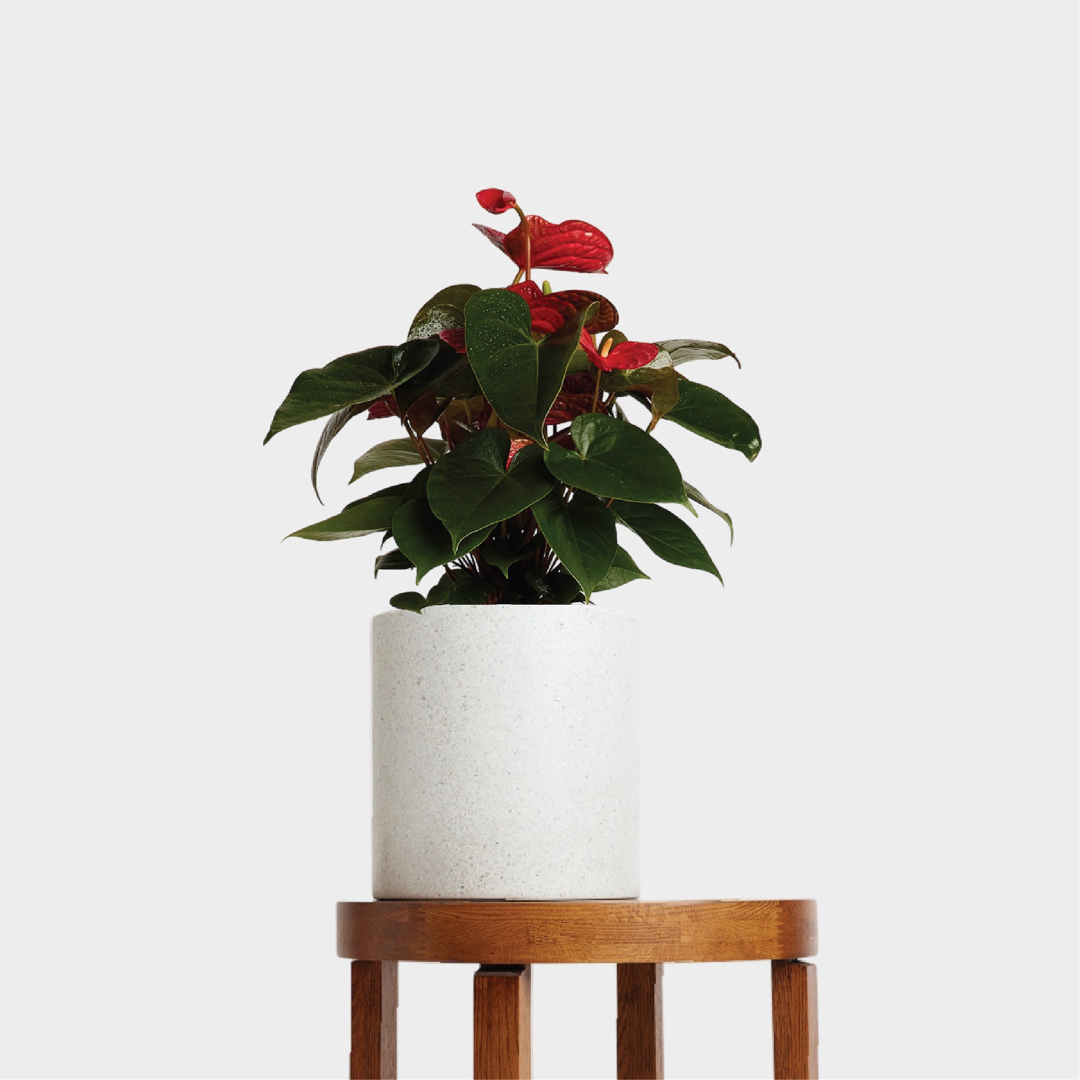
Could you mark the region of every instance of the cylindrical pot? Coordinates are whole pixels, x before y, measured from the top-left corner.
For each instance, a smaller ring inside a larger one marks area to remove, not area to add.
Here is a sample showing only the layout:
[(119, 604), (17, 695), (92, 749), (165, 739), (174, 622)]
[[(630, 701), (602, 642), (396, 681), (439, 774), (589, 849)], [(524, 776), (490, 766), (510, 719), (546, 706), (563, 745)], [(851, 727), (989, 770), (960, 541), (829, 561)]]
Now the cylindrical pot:
[(638, 627), (629, 614), (585, 605), (515, 606), (436, 606), (418, 614), (396, 610), (374, 617), (372, 633), (373, 809), (373, 892), (376, 899), (512, 899), (545, 900), (631, 898), (639, 894), (638, 845), (639, 738), (638, 725)]

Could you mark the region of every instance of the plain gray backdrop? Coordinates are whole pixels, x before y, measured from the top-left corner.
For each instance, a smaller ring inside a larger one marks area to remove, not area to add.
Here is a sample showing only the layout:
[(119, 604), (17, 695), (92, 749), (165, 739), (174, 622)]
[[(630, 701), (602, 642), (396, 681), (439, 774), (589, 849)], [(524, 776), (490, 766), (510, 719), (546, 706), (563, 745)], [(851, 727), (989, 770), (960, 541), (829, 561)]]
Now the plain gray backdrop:
[[(692, 481), (735, 517), (735, 545), (718, 519), (698, 521), (727, 586), (633, 550), (653, 579), (598, 599), (637, 612), (644, 624), (643, 888), (646, 898), (817, 897), (823, 1077), (1075, 1077), (1077, 608), (1076, 7), (1070, 2), (661, 4), (6, 3), (0, 12), (3, 178), (5, 618), (0, 953), (1, 1070), (9, 1077), (325, 1077), (345, 1075), (348, 965), (334, 956), (334, 901), (369, 898), (368, 622), (405, 583), (372, 575), (373, 539), (319, 545), (280, 538), (349, 502), (350, 460), (394, 430), (356, 420), (326, 456), (319, 507), (306, 476), (318, 424), (260, 441), (294, 375), (349, 351), (401, 340), (418, 305), (448, 283), (507, 284), (513, 267), (472, 229), (478, 188), (508, 187), (531, 214), (593, 221), (615, 242), (608, 278), (551, 274), (556, 286), (600, 287), (636, 340), (702, 336), (727, 343), (744, 362), (695, 370), (759, 419), (764, 449), (754, 464), (677, 429), (660, 432)], [(764, 1077), (771, 1073), (767, 965), (670, 966), (665, 981), (669, 1077)], [(614, 1076), (614, 969), (540, 968), (535, 975), (535, 1076)], [(402, 1077), (470, 1075), (470, 970), (405, 966), (400, 1017)]]

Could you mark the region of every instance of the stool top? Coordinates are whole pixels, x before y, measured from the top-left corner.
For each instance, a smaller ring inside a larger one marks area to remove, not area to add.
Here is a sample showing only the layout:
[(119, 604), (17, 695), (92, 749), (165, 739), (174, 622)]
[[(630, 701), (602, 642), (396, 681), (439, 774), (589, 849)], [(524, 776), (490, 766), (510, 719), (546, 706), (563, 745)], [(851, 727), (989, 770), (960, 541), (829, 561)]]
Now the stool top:
[(566, 963), (644, 963), (794, 959), (817, 954), (816, 901), (810, 900), (663, 901), (385, 901), (338, 903), (338, 956), (352, 959), (495, 964)]

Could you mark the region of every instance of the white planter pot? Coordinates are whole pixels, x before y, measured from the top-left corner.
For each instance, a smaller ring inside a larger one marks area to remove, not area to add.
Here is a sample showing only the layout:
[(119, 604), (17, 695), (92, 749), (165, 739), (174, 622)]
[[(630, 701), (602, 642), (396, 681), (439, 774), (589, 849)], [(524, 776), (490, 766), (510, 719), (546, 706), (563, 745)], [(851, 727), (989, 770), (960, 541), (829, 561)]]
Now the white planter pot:
[(639, 890), (638, 849), (639, 736), (638, 731), (638, 626), (632, 615), (591, 606), (495, 606), (436, 607), (418, 614), (396, 611), (375, 616), (372, 629), (373, 753), (373, 892), (376, 899), (589, 899), (637, 897)]

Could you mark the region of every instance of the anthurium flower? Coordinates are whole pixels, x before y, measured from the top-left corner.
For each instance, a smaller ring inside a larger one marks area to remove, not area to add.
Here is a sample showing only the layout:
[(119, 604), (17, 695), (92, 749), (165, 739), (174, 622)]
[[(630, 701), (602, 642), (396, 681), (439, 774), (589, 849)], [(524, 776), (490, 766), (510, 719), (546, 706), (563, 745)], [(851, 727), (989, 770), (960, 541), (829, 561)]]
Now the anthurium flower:
[(526, 268), (526, 243), (525, 222), (528, 223), (531, 248), (531, 268), (536, 269), (554, 269), (588, 273), (604, 273), (613, 256), (611, 241), (598, 229), (585, 221), (569, 220), (559, 223), (552, 223), (537, 215), (527, 215), (524, 222), (506, 234), (481, 224), (474, 226), (521, 268)]
[(600, 294), (585, 290), (565, 290), (545, 294), (534, 281), (529, 280), (508, 287), (526, 300), (529, 305), (534, 333), (545, 335), (554, 333), (565, 321), (595, 302), (599, 305), (597, 313), (583, 327), (589, 334), (604, 333), (614, 328), (618, 321), (618, 313), (613, 304)]
[(476, 197), (481, 206), (491, 214), (500, 214), (517, 206), (516, 200), (512, 193), (501, 189), (491, 188), (477, 192)]
[(595, 366), (605, 372), (616, 370), (630, 370), (642, 367), (654, 360), (660, 351), (657, 344), (628, 341), (613, 345), (606, 353), (597, 352), (590, 338), (583, 334), (581, 346)]

